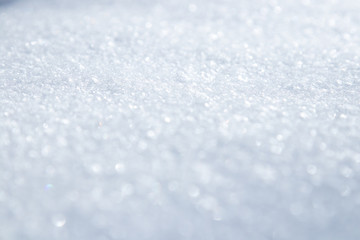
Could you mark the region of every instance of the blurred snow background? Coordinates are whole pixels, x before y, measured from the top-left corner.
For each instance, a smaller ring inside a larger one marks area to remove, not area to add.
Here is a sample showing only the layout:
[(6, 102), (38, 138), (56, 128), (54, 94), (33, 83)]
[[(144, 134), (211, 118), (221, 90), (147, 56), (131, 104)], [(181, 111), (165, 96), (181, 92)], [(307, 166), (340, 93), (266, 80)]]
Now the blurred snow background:
[(210, 0), (205, 1), (155, 0), (103, 0), (1, 0), (0, 5), (0, 239), (9, 240), (89, 239), (94, 240), (121, 239), (225, 239), (277, 240), (334, 239), (356, 240), (360, 238), (360, 20), (360, 1)]

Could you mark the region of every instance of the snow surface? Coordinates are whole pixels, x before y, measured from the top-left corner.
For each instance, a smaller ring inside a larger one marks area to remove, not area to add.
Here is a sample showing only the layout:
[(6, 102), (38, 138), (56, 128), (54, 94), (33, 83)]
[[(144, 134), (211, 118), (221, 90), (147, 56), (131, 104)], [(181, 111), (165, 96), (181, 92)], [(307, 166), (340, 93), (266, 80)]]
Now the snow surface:
[(138, 239), (167, 240), (171, 239), (222, 240), (356, 240), (360, 237), (360, 2), (348, 0), (337, 1), (239, 0), (120, 0), (0, 0), (0, 240), (77, 240)]

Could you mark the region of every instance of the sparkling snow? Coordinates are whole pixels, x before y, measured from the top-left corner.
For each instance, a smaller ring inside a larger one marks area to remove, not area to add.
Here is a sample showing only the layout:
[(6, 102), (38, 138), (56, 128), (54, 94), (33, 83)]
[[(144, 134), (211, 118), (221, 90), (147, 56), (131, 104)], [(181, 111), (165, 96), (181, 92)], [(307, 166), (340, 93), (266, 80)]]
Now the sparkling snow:
[(274, 0), (39, 0), (0, 0), (0, 240), (144, 240), (192, 239), (197, 240), (340, 240), (360, 240), (360, 2), (351, 0), (306, 0), (300, 1)]

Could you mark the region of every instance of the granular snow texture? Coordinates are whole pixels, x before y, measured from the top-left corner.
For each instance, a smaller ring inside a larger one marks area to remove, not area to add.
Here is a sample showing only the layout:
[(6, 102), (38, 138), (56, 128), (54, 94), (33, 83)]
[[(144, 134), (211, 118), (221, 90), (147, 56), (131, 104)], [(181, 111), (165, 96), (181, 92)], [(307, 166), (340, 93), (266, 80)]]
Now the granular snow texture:
[(218, 240), (360, 240), (360, 2), (348, 0), (337, 1), (239, 0), (102, 0), (0, 0), (0, 240), (167, 240), (171, 239)]

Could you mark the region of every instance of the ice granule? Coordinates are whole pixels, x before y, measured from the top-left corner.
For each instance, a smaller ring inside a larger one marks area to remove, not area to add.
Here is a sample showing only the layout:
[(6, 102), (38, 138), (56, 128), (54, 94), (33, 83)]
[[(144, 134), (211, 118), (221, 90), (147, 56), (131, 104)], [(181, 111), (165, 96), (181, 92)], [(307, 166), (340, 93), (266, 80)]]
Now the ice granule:
[(356, 1), (310, 1), (183, 0), (97, 0), (0, 0), (0, 239), (9, 240), (88, 239), (92, 240), (119, 239), (234, 239), (268, 240), (339, 239), (360, 240), (360, 177), (360, 4)]

